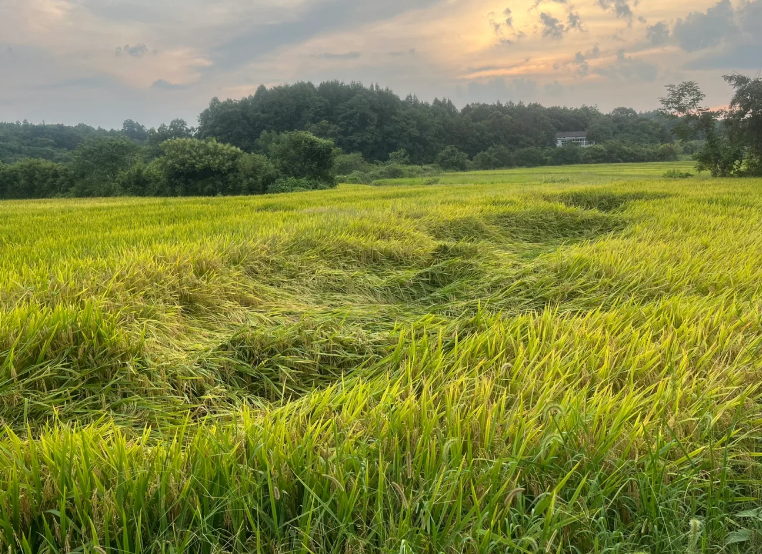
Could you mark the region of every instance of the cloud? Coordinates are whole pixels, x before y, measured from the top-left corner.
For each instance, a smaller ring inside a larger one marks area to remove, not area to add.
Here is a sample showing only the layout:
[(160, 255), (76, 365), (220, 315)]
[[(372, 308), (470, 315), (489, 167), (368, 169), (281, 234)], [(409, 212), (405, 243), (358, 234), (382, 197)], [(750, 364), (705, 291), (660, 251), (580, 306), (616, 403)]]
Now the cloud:
[(563, 38), (564, 33), (566, 30), (565, 26), (556, 18), (546, 12), (540, 13), (540, 19), (543, 27), (542, 32), (542, 37), (549, 37), (555, 39), (559, 39)]
[(533, 8), (537, 8), (538, 6), (544, 2), (551, 2), (557, 4), (562, 4), (564, 5), (568, 3), (568, 0), (535, 0), (535, 2), (533, 6)]
[(756, 0), (756, 1), (744, 3), (738, 12), (742, 30), (750, 36), (755, 37), (759, 40), (762, 40), (762, 36), (760, 36), (760, 31), (762, 28), (762, 0)]
[(513, 44), (515, 40), (517, 40), (525, 36), (523, 32), (514, 32), (511, 38), (507, 38), (505, 35), (506, 31), (513, 30), (513, 19), (512, 10), (509, 8), (505, 8), (502, 13), (502, 20), (498, 20), (495, 12), (491, 12), (487, 15), (489, 24), (492, 28), (493, 32), (498, 38), (501, 44)]
[[(634, 14), (627, 0), (597, 0), (596, 4), (604, 10), (614, 12), (617, 18), (626, 19), (631, 23)], [(635, 5), (637, 5), (637, 0), (636, 0)]]
[(698, 51), (717, 46), (727, 39), (739, 32), (734, 21), (734, 11), (730, 0), (722, 0), (705, 12), (692, 12), (684, 19), (678, 19), (673, 32), (681, 47), (688, 52)]
[(585, 52), (577, 52), (572, 62), (572, 63), (577, 65), (577, 73), (581, 76), (588, 76), (590, 67), (588, 61), (600, 57), (600, 49), (597, 43), (593, 48)]
[(117, 47), (115, 51), (116, 57), (120, 57), (123, 55), (128, 55), (136, 58), (140, 58), (147, 54), (149, 51), (148, 47), (144, 44), (141, 43), (133, 46), (127, 44), (122, 47)]
[(250, 26), (214, 48), (211, 53), (214, 71), (230, 70), (238, 68), (254, 60), (288, 45), (303, 43), (310, 39), (328, 33), (361, 27), (367, 24), (390, 19), (415, 9), (422, 9), (445, 3), (446, 0), (420, 0), (413, 2), (406, 0), (386, 0), (382, 2), (367, 0), (332, 0), (319, 2), (301, 3), (305, 8), (300, 11), (296, 9), (289, 10), (289, 19), (277, 22), (265, 22)]
[(565, 90), (565, 86), (557, 81), (550, 83), (545, 86), (545, 89), (548, 95), (556, 98), (562, 96)]
[[(698, 25), (708, 16), (717, 20), (717, 0), (650, 2), (631, 0), (549, 0), (520, 2), (505, 0), (182, 0), (0, 0), (0, 119), (60, 120), (118, 126), (126, 117), (154, 126), (178, 116), (192, 121), (213, 96), (238, 98), (254, 92), (260, 83), (271, 85), (302, 80), (320, 81), (338, 79), (378, 83), (402, 94), (415, 93), (423, 100), (452, 95), (462, 83), (462, 100), (470, 98), (468, 82), (477, 82), (470, 90), (482, 101), (557, 98), (556, 78), (565, 88), (561, 97), (568, 104), (595, 104), (607, 108), (623, 102), (645, 110), (656, 106), (668, 71), (706, 70), (706, 77), (687, 74), (683, 77), (700, 80), (711, 104), (719, 104), (727, 96), (727, 86), (718, 76), (735, 70), (759, 69), (762, 37), (762, 0), (730, 0), (727, 19), (734, 25), (701, 48), (673, 31), (678, 20), (683, 31), (705, 34)], [(95, 76), (108, 75), (114, 82), (105, 85)], [(655, 51), (665, 45), (675, 45), (668, 53)], [(620, 47), (627, 49), (621, 60), (615, 53)], [(542, 23), (541, 12), (547, 13), (548, 28)], [(590, 49), (595, 42), (600, 45), (598, 54)]]
[(415, 48), (410, 48), (412, 49), (397, 51), (389, 52), (388, 55), (395, 58), (397, 57), (410, 56), (415, 56), (417, 52)]
[(666, 44), (670, 35), (670, 31), (665, 22), (659, 22), (655, 24), (647, 27), (647, 38), (653, 46), (660, 46)]
[(762, 63), (760, 55), (762, 51), (762, 0), (743, 2), (736, 10), (729, 0), (723, 0), (703, 12), (692, 12), (684, 19), (679, 19), (676, 24), (673, 33), (682, 48), (687, 52), (702, 52), (701, 56), (686, 63), (685, 68), (695, 70), (759, 70)]
[(738, 44), (720, 53), (707, 55), (695, 60), (688, 62), (685, 67), (691, 70), (728, 70), (732, 69), (739, 70), (759, 70), (762, 63), (760, 56), (760, 46), (757, 44)]
[(570, 12), (568, 15), (568, 30), (575, 29), (581, 31), (583, 31), (582, 21), (580, 15), (574, 12)]
[(352, 52), (340, 53), (323, 53), (316, 56), (319, 58), (331, 60), (344, 60), (357, 59), (361, 57), (361, 53), (356, 51), (350, 51)]
[(621, 48), (617, 53), (617, 59), (615, 63), (605, 67), (595, 68), (594, 72), (613, 81), (622, 81), (655, 82), (658, 76), (658, 67), (653, 64), (626, 56), (625, 51)]
[(537, 97), (538, 82), (523, 78), (519, 78), (515, 79), (509, 83), (503, 78), (497, 78), (486, 82), (472, 82), (468, 84), (468, 97), (471, 102), (481, 102), (490, 103), (498, 101), (506, 102), (511, 101), (531, 101)]
[(29, 91), (57, 91), (65, 89), (75, 89), (79, 88), (100, 89), (117, 85), (123, 88), (129, 88), (122, 85), (118, 85), (116, 81), (109, 76), (105, 75), (94, 76), (79, 78), (69, 79), (28, 86), (24, 88)]
[(172, 91), (185, 90), (189, 88), (189, 85), (178, 84), (174, 84), (167, 81), (163, 79), (158, 79), (151, 85), (151, 89), (165, 91)]

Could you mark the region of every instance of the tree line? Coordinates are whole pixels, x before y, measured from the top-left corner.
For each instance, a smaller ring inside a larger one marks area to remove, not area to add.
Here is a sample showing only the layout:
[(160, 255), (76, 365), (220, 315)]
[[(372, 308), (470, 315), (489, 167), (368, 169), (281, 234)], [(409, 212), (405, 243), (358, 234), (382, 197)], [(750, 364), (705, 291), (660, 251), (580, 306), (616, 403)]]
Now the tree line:
[(0, 162), (9, 163), (31, 157), (60, 162), (68, 160), (79, 145), (92, 139), (122, 136), (152, 147), (155, 153), (160, 143), (171, 138), (212, 138), (251, 153), (266, 154), (271, 137), (287, 131), (303, 130), (325, 139), (330, 139), (346, 153), (361, 153), (368, 162), (388, 161), (389, 154), (403, 149), (407, 151), (413, 164), (433, 164), (443, 148), (452, 145), (472, 158), (493, 146), (500, 145), (512, 149), (554, 146), (557, 132), (586, 130), (590, 140), (599, 143), (613, 141), (629, 144), (649, 145), (671, 143), (670, 122), (657, 112), (639, 113), (622, 106), (605, 115), (594, 107), (584, 106), (580, 108), (547, 107), (534, 103), (473, 103), (459, 110), (450, 100), (419, 101), (414, 95), (403, 99), (390, 90), (354, 83), (332, 81), (315, 85), (305, 82), (268, 88), (260, 87), (254, 95), (238, 100), (213, 99), (199, 117), (197, 129), (191, 128), (181, 119), (151, 130), (132, 120), (125, 121), (121, 130), (96, 129), (83, 124), (73, 126), (20, 123), (0, 123)]
[(84, 142), (76, 149), (68, 162), (60, 163), (44, 159), (30, 158), (6, 165), (0, 164), (0, 198), (11, 199), (59, 197), (134, 196), (193, 196), (244, 195), (330, 188), (336, 185), (334, 168), (337, 151), (333, 143), (303, 131), (294, 131), (273, 136), (267, 155), (248, 153), (235, 146), (218, 142), (214, 139), (200, 140), (190, 136), (171, 138), (158, 142), (155, 152), (149, 144), (144, 146), (127, 136), (110, 136)]
[[(260, 194), (270, 192), (334, 187), (337, 174), (345, 181), (363, 183), (379, 179), (418, 175), (444, 170), (490, 169), (585, 163), (668, 161), (687, 153), (695, 155), (700, 170), (706, 169), (719, 176), (760, 173), (762, 154), (759, 114), (761, 80), (734, 75), (725, 78), (737, 91), (728, 110), (714, 111), (700, 106), (704, 97), (695, 82), (671, 86), (659, 112), (638, 113), (629, 108), (618, 108), (605, 115), (595, 107), (568, 108), (519, 103), (470, 104), (459, 110), (450, 100), (421, 101), (412, 95), (402, 99), (388, 89), (356, 83), (326, 82), (316, 86), (309, 82), (258, 89), (254, 95), (238, 100), (213, 99), (199, 117), (197, 129), (179, 119), (152, 129), (128, 119), (119, 130), (95, 129), (87, 126), (35, 125), (27, 123), (0, 123), (0, 198), (37, 198), (61, 196)], [(585, 149), (574, 146), (555, 147), (556, 133), (583, 130), (595, 145)]]

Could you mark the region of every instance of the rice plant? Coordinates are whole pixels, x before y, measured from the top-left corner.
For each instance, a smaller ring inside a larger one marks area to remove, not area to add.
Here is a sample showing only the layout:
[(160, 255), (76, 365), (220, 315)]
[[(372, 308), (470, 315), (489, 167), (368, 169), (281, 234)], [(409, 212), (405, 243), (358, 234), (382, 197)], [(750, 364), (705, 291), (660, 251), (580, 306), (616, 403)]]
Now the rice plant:
[(762, 180), (663, 179), (666, 163), (447, 175), (437, 185), (402, 180), (385, 186), (344, 185), (334, 190), (251, 198), (63, 200), (0, 202), (0, 548), (5, 552), (211, 553), (216, 552), (646, 553), (753, 552), (762, 548), (762, 464)]

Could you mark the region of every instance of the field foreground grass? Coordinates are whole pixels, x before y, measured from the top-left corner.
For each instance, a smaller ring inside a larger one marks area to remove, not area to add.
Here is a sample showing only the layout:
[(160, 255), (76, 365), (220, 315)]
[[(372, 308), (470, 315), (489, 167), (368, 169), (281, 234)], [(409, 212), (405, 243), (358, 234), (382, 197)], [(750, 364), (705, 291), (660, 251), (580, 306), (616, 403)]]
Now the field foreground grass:
[(0, 527), (2, 552), (171, 552), (628, 553), (753, 552), (762, 550), (762, 180), (662, 180), (664, 163), (452, 175), (439, 185), (345, 186), (329, 191), (250, 198), (61, 200), (0, 203)]

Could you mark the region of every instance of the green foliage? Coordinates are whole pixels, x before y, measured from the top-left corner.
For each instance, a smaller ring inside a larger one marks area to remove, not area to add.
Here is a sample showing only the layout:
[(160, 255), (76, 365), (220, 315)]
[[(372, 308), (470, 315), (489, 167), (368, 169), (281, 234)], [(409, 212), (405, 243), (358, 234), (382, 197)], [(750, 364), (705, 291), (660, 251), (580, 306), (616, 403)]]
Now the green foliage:
[(129, 196), (164, 196), (168, 195), (169, 189), (169, 185), (165, 177), (162, 165), (159, 161), (154, 161), (148, 164), (141, 161), (135, 164), (126, 171), (120, 173), (116, 180), (117, 189), (121, 194)]
[(179, 139), (185, 139), (194, 138), (195, 134), (195, 129), (188, 127), (187, 123), (181, 119), (175, 119), (169, 125), (163, 124), (156, 129), (150, 129), (148, 132), (148, 156), (154, 158), (161, 156), (161, 144), (168, 140)]
[(122, 133), (124, 136), (136, 142), (143, 143), (147, 142), (149, 138), (149, 133), (145, 126), (130, 119), (123, 121)]
[(678, 161), (680, 154), (680, 152), (676, 146), (672, 144), (664, 144), (659, 147), (657, 154), (658, 161)]
[(125, 137), (110, 137), (87, 141), (81, 144), (74, 152), (69, 167), (75, 179), (74, 188), (75, 196), (110, 196), (118, 193), (115, 187), (116, 180), (120, 173), (128, 170), (134, 165), (140, 161), (140, 145)]
[(372, 166), (364, 160), (361, 153), (352, 153), (350, 154), (337, 154), (334, 165), (334, 170), (337, 175), (345, 176), (357, 172), (368, 173)]
[(582, 162), (586, 164), (596, 164), (605, 163), (608, 158), (608, 151), (603, 144), (595, 144), (584, 149), (582, 157)]
[[(169, 188), (168, 195), (179, 196), (202, 196), (229, 195), (241, 193), (242, 181), (240, 173), (242, 159), (246, 154), (238, 148), (230, 145), (221, 144), (212, 139), (204, 141), (193, 139), (172, 139), (161, 144), (164, 155), (160, 160), (161, 168)], [(253, 172), (256, 168), (256, 163), (243, 164)]]
[(239, 158), (237, 169), (239, 182), (234, 185), (235, 194), (241, 194), (245, 195), (254, 194), (263, 194), (269, 191), (269, 187), (280, 178), (280, 174), (276, 168), (266, 156), (255, 154), (246, 154)]
[[(270, 88), (260, 87), (254, 95), (240, 100), (213, 100), (199, 118), (200, 138), (213, 137), (222, 142), (233, 144), (249, 152), (267, 153), (269, 145), (263, 137), (270, 138), (284, 132), (305, 130), (323, 138), (330, 138), (345, 152), (358, 152), (370, 163), (390, 161), (395, 165), (432, 164), (447, 145), (452, 145), (472, 158), (494, 146), (502, 146), (514, 151), (521, 148), (553, 146), (556, 132), (586, 130), (602, 142), (614, 140), (630, 144), (656, 144), (672, 142), (665, 119), (657, 113), (638, 114), (623, 107), (606, 115), (591, 107), (574, 108), (544, 107), (537, 104), (470, 104), (460, 110), (447, 100), (436, 100), (429, 104), (414, 97), (400, 98), (391, 91), (377, 86), (366, 87), (358, 83), (347, 84), (334, 81), (315, 85), (303, 82)], [(405, 149), (410, 159), (390, 159), (390, 154)]]
[(684, 143), (700, 138), (704, 141), (702, 147), (694, 153), (698, 171), (708, 171), (715, 177), (762, 175), (762, 108), (762, 77), (751, 78), (741, 75), (725, 75), (725, 79), (735, 91), (728, 110), (713, 111), (702, 105), (705, 97), (697, 83), (691, 81), (668, 86), (668, 95), (661, 99), (664, 113), (677, 121), (672, 131)]
[(396, 151), (389, 154), (389, 163), (397, 165), (410, 165), (410, 156), (406, 149), (401, 149)]
[(583, 157), (583, 148), (573, 144), (568, 144), (561, 147), (552, 149), (549, 158), (550, 165), (569, 165), (582, 163)]
[(693, 177), (693, 174), (689, 172), (685, 172), (675, 169), (671, 169), (664, 173), (663, 177), (670, 179), (685, 179)]
[(723, 77), (734, 88), (734, 95), (731, 101), (728, 113), (724, 122), (732, 144), (740, 145), (744, 148), (742, 174), (762, 176), (762, 77), (751, 78), (738, 74), (734, 74)]
[(267, 190), (268, 193), (277, 193), (300, 192), (316, 189), (319, 184), (303, 178), (287, 177), (289, 178), (281, 178), (275, 181)]
[(608, 142), (613, 140), (618, 127), (612, 119), (606, 118), (599, 118), (587, 128), (587, 139), (597, 144)]
[(468, 154), (460, 151), (455, 146), (449, 145), (442, 150), (438, 155), (436, 159), (436, 164), (444, 170), (455, 171), (465, 171), (468, 167)]
[(529, 147), (516, 150), (513, 156), (516, 166), (521, 167), (534, 167), (547, 165), (547, 158), (543, 149), (535, 147)]
[(487, 150), (476, 155), (473, 160), (474, 169), (486, 170), (508, 168), (515, 166), (515, 161), (513, 153), (508, 147), (500, 145), (494, 145), (487, 149)]
[(270, 158), (282, 175), (322, 183), (327, 186), (335, 186), (336, 182), (334, 168), (336, 157), (335, 147), (332, 141), (318, 138), (307, 132), (296, 131), (282, 134), (269, 148)]
[(10, 165), (0, 164), (0, 199), (48, 198), (63, 195), (69, 190), (72, 182), (72, 176), (67, 167), (50, 161), (38, 159), (26, 159)]
[(69, 160), (72, 152), (81, 144), (87, 140), (119, 135), (117, 131), (107, 131), (103, 129), (96, 129), (83, 124), (73, 126), (43, 124), (37, 125), (26, 122), (20, 123), (0, 123), (0, 162), (9, 164), (23, 159), (32, 158), (44, 159), (61, 163)]

